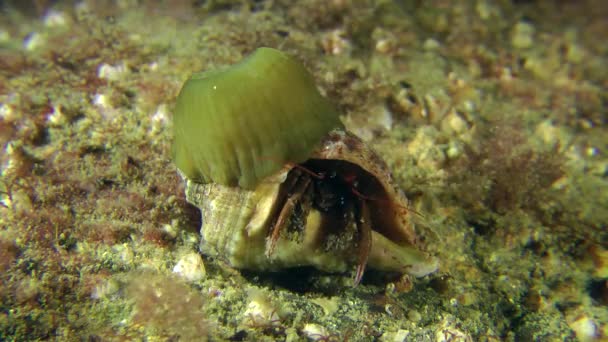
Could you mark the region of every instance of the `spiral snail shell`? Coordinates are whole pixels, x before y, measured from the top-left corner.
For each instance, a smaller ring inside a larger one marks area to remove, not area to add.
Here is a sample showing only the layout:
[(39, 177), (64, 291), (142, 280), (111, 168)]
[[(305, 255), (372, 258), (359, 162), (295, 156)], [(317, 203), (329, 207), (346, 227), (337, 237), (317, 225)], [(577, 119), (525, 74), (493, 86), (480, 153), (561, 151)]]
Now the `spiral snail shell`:
[(186, 180), (186, 198), (202, 211), (201, 252), (219, 258), (236, 268), (269, 271), (301, 266), (313, 266), (322, 271), (339, 272), (356, 269), (355, 284), (360, 281), (366, 267), (423, 276), (437, 270), (438, 261), (418, 248), (407, 200), (399, 188), (394, 185), (387, 166), (376, 153), (358, 138), (343, 128), (336, 110), (318, 91), (312, 78), (300, 63), (278, 50), (262, 47), (246, 59), (222, 71), (196, 74), (186, 82), (178, 96), (174, 116), (173, 158)]

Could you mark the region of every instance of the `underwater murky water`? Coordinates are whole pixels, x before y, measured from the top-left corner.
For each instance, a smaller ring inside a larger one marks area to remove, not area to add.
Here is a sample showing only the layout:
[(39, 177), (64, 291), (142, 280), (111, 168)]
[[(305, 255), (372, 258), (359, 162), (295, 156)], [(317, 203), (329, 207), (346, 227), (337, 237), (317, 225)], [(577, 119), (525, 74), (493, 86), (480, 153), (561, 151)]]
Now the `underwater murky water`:
[[(356, 0), (72, 1), (0, 1), (0, 318), (0, 341), (119, 341), (490, 341), (608, 340), (608, 195), (607, 68), (608, 4), (603, 1), (360, 1)], [(285, 126), (284, 118), (310, 104), (308, 94), (286, 101), (302, 79), (289, 74), (272, 88), (266, 83), (278, 65), (247, 71), (262, 83), (243, 93), (250, 81), (231, 82), (220, 105), (212, 93), (194, 96), (192, 107), (219, 114), (234, 105), (234, 119), (222, 114), (194, 129), (184, 144), (187, 151), (216, 151), (209, 169), (219, 168), (221, 163), (249, 172), (263, 163), (279, 161), (300, 171), (293, 184), (270, 194), (256, 182), (257, 196), (249, 202), (229, 199), (223, 205), (249, 214), (225, 227), (248, 226), (226, 240), (244, 243), (231, 252), (249, 262), (273, 265), (272, 253), (291, 253), (305, 245), (306, 261), (339, 249), (342, 267), (332, 268), (321, 257), (307, 267), (266, 267), (274, 271), (242, 270), (225, 255), (211, 253), (200, 236), (201, 211), (187, 201), (184, 182), (172, 160), (175, 104), (182, 85), (194, 73), (216, 74), (243, 59), (261, 46), (275, 48), (304, 66), (312, 85), (334, 106), (343, 126), (375, 151), (374, 165), (385, 165), (392, 175), (347, 166), (329, 173), (323, 163), (273, 153), (306, 140), (305, 130), (327, 119), (315, 112)], [(377, 239), (423, 252), (439, 261), (438, 271), (410, 275), (415, 265)], [(400, 238), (394, 218), (406, 213), (417, 238)], [(403, 271), (364, 267), (389, 261), (403, 264)], [(386, 183), (408, 199), (396, 205)], [(276, 114), (265, 116), (255, 111), (275, 104)], [(265, 229), (254, 247), (252, 226)], [(242, 157), (248, 148), (274, 152)], [(241, 145), (225, 143), (230, 133)], [(370, 180), (367, 174), (382, 174), (381, 180)], [(276, 243), (275, 252), (268, 253), (267, 244)], [(272, 214), (261, 223), (263, 209)]]

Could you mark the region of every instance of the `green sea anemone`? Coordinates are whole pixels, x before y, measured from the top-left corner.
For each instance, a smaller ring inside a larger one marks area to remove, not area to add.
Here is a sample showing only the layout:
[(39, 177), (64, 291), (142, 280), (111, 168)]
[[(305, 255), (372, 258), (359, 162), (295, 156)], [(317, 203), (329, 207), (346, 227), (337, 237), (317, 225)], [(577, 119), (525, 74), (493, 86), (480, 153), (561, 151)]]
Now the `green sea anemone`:
[(305, 161), (323, 136), (334, 128), (342, 126), (337, 112), (330, 102), (319, 93), (312, 77), (299, 62), (282, 52), (271, 48), (259, 48), (251, 55), (240, 62), (225, 69), (194, 74), (183, 86), (177, 99), (174, 115), (173, 157), (176, 165), (190, 180), (202, 183), (214, 183), (251, 189), (262, 179), (277, 171), (287, 163), (300, 163)]

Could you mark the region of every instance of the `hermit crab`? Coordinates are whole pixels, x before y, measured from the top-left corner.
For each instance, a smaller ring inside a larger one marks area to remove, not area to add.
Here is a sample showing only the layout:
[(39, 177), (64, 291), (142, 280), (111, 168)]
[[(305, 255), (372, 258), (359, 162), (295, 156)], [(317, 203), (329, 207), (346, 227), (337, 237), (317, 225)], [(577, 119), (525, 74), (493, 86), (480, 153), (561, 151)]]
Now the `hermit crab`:
[(438, 265), (435, 259), (419, 249), (407, 200), (400, 189), (394, 184), (387, 166), (377, 154), (361, 140), (344, 129), (337, 112), (328, 100), (319, 93), (312, 77), (297, 60), (275, 49), (261, 47), (246, 59), (224, 70), (195, 74), (184, 85), (177, 99), (174, 116), (173, 160), (186, 181), (186, 198), (202, 211), (201, 252), (222, 259), (235, 268), (270, 271), (301, 266), (313, 266), (321, 271), (336, 272), (355, 271), (355, 284), (359, 283), (366, 267), (423, 276), (436, 270)]

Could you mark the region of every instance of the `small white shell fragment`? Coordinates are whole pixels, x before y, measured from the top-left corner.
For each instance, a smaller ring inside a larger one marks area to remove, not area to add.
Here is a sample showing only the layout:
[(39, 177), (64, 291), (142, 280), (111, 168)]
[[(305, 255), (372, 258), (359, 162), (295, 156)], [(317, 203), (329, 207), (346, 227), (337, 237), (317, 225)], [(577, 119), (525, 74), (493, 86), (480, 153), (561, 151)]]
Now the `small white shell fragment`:
[(67, 18), (65, 13), (60, 11), (53, 10), (49, 10), (43, 19), (44, 23), (45, 26), (50, 27), (58, 27), (65, 26), (67, 23)]
[(120, 291), (120, 286), (119, 282), (112, 278), (111, 278), (106, 281), (101, 282), (95, 286), (91, 294), (91, 298), (96, 299), (108, 298), (110, 296), (114, 295)]
[(447, 316), (449, 317), (444, 318), (442, 325), (436, 332), (435, 337), (435, 342), (472, 342), (473, 340), (471, 336), (465, 333), (456, 327), (453, 317)]
[(96, 95), (95, 93), (93, 100), (93, 104), (99, 107), (104, 109), (108, 109), (112, 108), (112, 106), (109, 100), (107, 95), (97, 93)]
[(151, 119), (154, 125), (159, 127), (166, 126), (169, 122), (170, 115), (166, 104), (163, 103), (157, 107), (157, 110), (152, 114)]
[(535, 30), (534, 26), (529, 23), (523, 21), (519, 21), (513, 28), (512, 34), (511, 41), (512, 46), (518, 49), (523, 49), (531, 47), (534, 43), (534, 38)]
[(113, 246), (112, 247), (112, 253), (113, 253), (118, 256), (119, 260), (120, 260), (125, 263), (130, 265), (133, 264), (133, 263), (135, 259), (135, 255), (133, 250), (130, 245), (126, 244), (128, 243), (124, 243), (122, 244), (117, 244)]
[(65, 114), (64, 114), (60, 105), (58, 105), (53, 107), (52, 112), (49, 113), (47, 117), (47, 121), (50, 125), (55, 126), (59, 126), (66, 123), (67, 121)]
[(2, 29), (0, 29), (0, 43), (5, 43), (9, 41), (11, 37), (10, 38), (10, 34), (6, 30)]
[(340, 29), (336, 29), (328, 33), (324, 34), (321, 44), (325, 52), (332, 55), (340, 55), (345, 52), (350, 51), (351, 48), (349, 40), (345, 38), (345, 32)]
[(151, 124), (150, 131), (151, 134), (157, 134), (163, 131), (168, 126), (170, 118), (169, 112), (166, 104), (162, 103), (164, 104), (159, 105), (156, 110), (150, 117)]
[(23, 45), (25, 50), (32, 51), (38, 48), (44, 44), (45, 43), (45, 39), (43, 37), (40, 33), (35, 32), (31, 34), (24, 40), (24, 41)]
[(436, 40), (431, 38), (427, 38), (423, 44), (424, 49), (427, 51), (432, 51), (436, 50), (441, 47), (441, 44)]
[(409, 330), (401, 329), (400, 329), (395, 332), (387, 332), (383, 334), (380, 338), (380, 341), (385, 342), (404, 342), (410, 334)]
[(598, 336), (598, 329), (595, 322), (591, 318), (586, 315), (582, 315), (572, 322), (568, 322), (570, 327), (575, 333), (578, 340), (584, 342), (597, 340)]
[(468, 126), (465, 120), (456, 112), (452, 110), (445, 117), (442, 122), (442, 128), (445, 130), (450, 131), (456, 134), (463, 134), (468, 130)]
[(5, 205), (13, 210), (18, 213), (26, 213), (34, 211), (34, 205), (30, 198), (24, 190), (18, 190), (12, 192), (12, 196), (8, 197), (3, 201)]
[(206, 272), (203, 261), (201, 257), (198, 253), (193, 252), (183, 255), (175, 266), (174, 265), (173, 272), (186, 280), (192, 282), (198, 281), (204, 278), (206, 274)]
[(418, 311), (414, 310), (409, 310), (407, 314), (408, 320), (412, 322), (419, 322), (422, 318), (422, 316)]
[(461, 155), (462, 155), (463, 151), (462, 147), (457, 143), (451, 141), (448, 145), (447, 149), (445, 152), (447, 157), (451, 159), (455, 159)]
[(416, 158), (419, 166), (425, 168), (433, 170), (440, 169), (441, 165), (445, 162), (446, 157), (444, 153), (437, 142), (438, 131), (432, 127), (425, 127), (422, 129), (418, 130), (414, 138), (409, 143), (407, 146), (408, 153)]
[(120, 79), (123, 75), (127, 73), (128, 69), (124, 62), (115, 66), (104, 63), (98, 67), (98, 77), (102, 79), (106, 79), (112, 81)]
[(548, 119), (538, 124), (535, 129), (535, 134), (538, 139), (542, 141), (546, 145), (551, 146), (557, 144), (562, 147), (569, 146), (571, 143), (572, 137), (570, 133), (565, 129), (556, 125), (552, 120)]
[(18, 116), (15, 112), (12, 106), (9, 105), (4, 103), (0, 103), (0, 118), (4, 120), (5, 121), (11, 122), (17, 119), (19, 117)]
[(328, 335), (326, 328), (318, 324), (311, 323), (307, 323), (302, 330), (302, 332), (312, 341), (318, 341), (322, 339), (323, 337)]
[(339, 307), (339, 299), (341, 298), (334, 296), (336, 297), (322, 297), (311, 299), (311, 302), (320, 306), (323, 310), (326, 316), (327, 315), (331, 315), (337, 311)]
[(260, 290), (256, 289), (252, 289), (249, 293), (250, 302), (248, 303), (246, 311), (244, 312), (245, 318), (249, 320), (253, 323), (264, 324), (272, 323), (278, 321), (279, 317), (277, 313), (277, 309), (273, 306), (270, 300), (266, 294)]
[(394, 43), (391, 39), (385, 38), (384, 38), (377, 41), (376, 40), (375, 49), (376, 51), (382, 53), (386, 54), (390, 52), (394, 47)]

